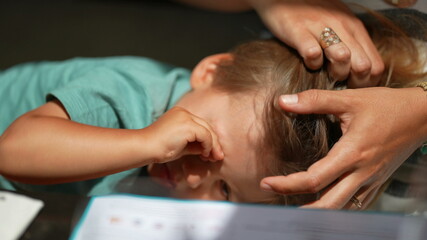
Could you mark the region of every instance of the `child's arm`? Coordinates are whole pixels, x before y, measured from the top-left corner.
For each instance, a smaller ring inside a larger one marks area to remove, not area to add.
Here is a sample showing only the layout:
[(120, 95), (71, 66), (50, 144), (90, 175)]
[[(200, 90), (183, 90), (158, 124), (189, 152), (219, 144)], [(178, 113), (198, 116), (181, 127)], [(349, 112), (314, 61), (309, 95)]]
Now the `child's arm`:
[(159, 121), (146, 128), (137, 130), (105, 128), (86, 125), (71, 121), (66, 112), (59, 101), (52, 101), (18, 118), (4, 133), (0, 138), (0, 173), (12, 180), (28, 183), (41, 184), (61, 183), (95, 178), (122, 171), (147, 165), (153, 163), (171, 161), (187, 154), (200, 154), (219, 161), (223, 156), (216, 135), (205, 121), (180, 108), (174, 108), (161, 117)]

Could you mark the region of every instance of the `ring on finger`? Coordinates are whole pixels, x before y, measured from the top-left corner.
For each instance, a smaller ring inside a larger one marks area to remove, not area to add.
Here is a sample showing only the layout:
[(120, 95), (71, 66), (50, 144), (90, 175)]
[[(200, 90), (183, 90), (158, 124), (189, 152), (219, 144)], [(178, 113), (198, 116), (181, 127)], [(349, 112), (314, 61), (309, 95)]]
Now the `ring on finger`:
[(350, 200), (358, 209), (362, 209), (363, 205), (361, 201), (355, 196), (352, 196)]
[(323, 49), (324, 49), (330, 46), (341, 42), (341, 40), (338, 36), (331, 28), (327, 27), (325, 27), (320, 36), (319, 43), (322, 48)]

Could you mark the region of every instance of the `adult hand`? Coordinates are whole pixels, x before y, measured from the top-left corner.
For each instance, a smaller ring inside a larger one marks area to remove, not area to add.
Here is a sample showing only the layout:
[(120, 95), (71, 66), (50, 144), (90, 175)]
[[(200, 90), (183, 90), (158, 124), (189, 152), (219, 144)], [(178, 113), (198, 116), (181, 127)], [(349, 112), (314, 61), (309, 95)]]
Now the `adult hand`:
[(293, 95), (288, 95), (281, 98), (280, 105), (284, 110), (300, 114), (316, 113), (321, 114), (332, 114), (339, 118), (343, 135), (326, 156), (311, 166), (305, 171), (284, 176), (266, 177), (261, 182), (262, 188), (284, 194), (290, 194), (313, 193), (318, 192), (331, 184), (322, 194), (319, 200), (309, 204), (304, 207), (340, 209), (345, 208), (357, 208), (350, 200), (353, 195), (363, 204), (363, 208), (367, 207), (373, 199), (381, 186), (391, 175), (409, 156), (414, 150), (427, 140), (427, 94), (420, 88), (393, 89), (387, 88), (366, 88), (360, 89), (338, 91), (312, 90)]
[[(384, 68), (383, 62), (376, 48), (370, 38), (362, 22), (350, 11), (346, 5), (339, 0), (247, 0), (250, 5), (255, 9), (274, 35), (290, 46), (296, 49), (303, 58), (306, 66), (312, 69), (318, 69), (322, 66), (324, 57), (323, 52), (329, 61), (328, 69), (332, 77), (336, 80), (342, 80), (349, 79), (348, 84), (350, 88), (374, 86), (378, 84), (380, 76)], [(319, 41), (320, 35), (325, 27), (332, 28), (343, 42), (329, 46), (322, 51)]]
[(222, 160), (224, 156), (216, 134), (208, 123), (204, 120), (192, 114), (186, 110), (180, 107), (174, 107), (168, 111), (155, 122), (143, 131), (148, 131), (149, 139), (151, 139), (157, 149), (158, 155), (156, 159), (156, 163), (162, 163), (175, 160), (184, 155), (200, 155), (203, 160), (208, 160), (213, 161)]

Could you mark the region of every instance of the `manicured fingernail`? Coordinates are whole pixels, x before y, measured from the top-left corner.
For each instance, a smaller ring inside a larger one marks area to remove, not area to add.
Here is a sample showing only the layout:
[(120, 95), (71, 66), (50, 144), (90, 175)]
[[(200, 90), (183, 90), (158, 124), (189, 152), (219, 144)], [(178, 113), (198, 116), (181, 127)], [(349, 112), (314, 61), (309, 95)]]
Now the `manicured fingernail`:
[(281, 95), (280, 98), (283, 103), (288, 104), (297, 104), (298, 102), (298, 96), (297, 94), (293, 94), (291, 95)]
[(261, 189), (268, 192), (272, 192), (273, 190), (271, 186), (266, 183), (262, 182), (261, 185)]

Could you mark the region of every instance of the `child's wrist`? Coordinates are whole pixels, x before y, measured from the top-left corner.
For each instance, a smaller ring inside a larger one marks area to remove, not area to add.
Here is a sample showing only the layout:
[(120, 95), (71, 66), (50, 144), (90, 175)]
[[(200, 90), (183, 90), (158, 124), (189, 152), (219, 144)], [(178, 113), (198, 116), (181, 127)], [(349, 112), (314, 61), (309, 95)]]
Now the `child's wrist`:
[(155, 163), (160, 162), (162, 158), (162, 154), (159, 149), (158, 144), (156, 141), (155, 136), (152, 132), (150, 128), (146, 128), (142, 129), (136, 130), (136, 135), (134, 143), (133, 142), (133, 147), (135, 151), (141, 162), (141, 166), (144, 166)]

